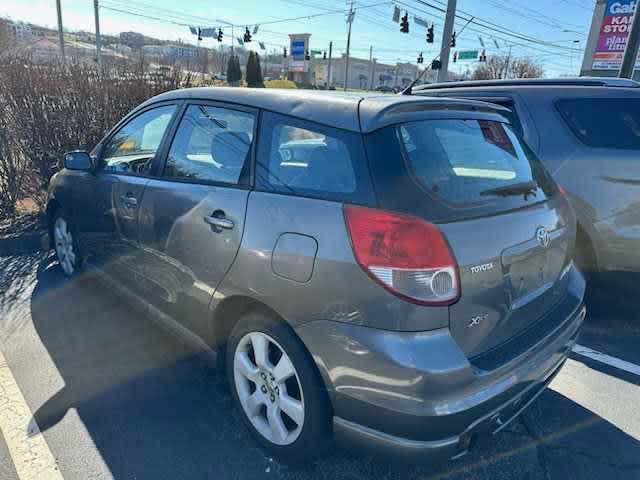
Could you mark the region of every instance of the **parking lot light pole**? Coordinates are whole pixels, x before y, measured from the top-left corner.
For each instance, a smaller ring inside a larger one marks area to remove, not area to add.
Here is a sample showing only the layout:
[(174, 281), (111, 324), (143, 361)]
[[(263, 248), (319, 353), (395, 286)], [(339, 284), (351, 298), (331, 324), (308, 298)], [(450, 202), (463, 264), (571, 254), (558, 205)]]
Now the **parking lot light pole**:
[(638, 13), (638, 9), (636, 6), (636, 11), (633, 16), (632, 24), (624, 54), (623, 60), (621, 66), (618, 77), (621, 78), (632, 78), (638, 53), (638, 49), (640, 45), (640, 22)]

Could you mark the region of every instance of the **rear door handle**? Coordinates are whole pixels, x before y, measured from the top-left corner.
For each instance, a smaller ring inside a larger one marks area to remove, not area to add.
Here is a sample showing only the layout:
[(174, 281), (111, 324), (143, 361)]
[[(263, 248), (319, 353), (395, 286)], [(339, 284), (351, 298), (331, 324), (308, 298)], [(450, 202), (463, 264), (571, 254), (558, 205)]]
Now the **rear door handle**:
[(205, 222), (213, 226), (225, 229), (233, 229), (234, 225), (233, 221), (225, 218), (221, 218), (214, 216), (206, 216), (204, 218)]
[(137, 200), (135, 197), (126, 195), (122, 195), (120, 198), (123, 203), (128, 206), (132, 207), (136, 207), (138, 204)]

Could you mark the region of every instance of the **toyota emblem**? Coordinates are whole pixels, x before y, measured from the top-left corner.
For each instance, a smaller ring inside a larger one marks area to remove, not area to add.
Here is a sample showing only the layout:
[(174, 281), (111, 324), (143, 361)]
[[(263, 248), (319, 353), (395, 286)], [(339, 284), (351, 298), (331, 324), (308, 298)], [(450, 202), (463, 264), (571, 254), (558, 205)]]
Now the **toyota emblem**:
[(548, 231), (543, 227), (538, 227), (535, 234), (536, 239), (541, 246), (545, 248), (549, 247), (550, 241), (550, 237)]

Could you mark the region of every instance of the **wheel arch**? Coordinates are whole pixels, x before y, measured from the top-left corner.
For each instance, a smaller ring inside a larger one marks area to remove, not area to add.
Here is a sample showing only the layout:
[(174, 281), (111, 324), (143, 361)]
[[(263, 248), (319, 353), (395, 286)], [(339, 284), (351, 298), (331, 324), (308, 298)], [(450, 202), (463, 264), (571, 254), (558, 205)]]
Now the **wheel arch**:
[(318, 359), (314, 356), (291, 323), (283, 316), (263, 302), (246, 295), (234, 295), (224, 299), (216, 306), (213, 314), (210, 345), (215, 349), (223, 352), (222, 357), (224, 357), (225, 348), (224, 347), (236, 323), (245, 315), (251, 312), (260, 312), (273, 318), (281, 322), (288, 327), (293, 334), (300, 342), (313, 364), (319, 377), (322, 381), (329, 398), (331, 407), (333, 410), (334, 398), (334, 394), (331, 382), (327, 371), (322, 365), (318, 363)]
[(45, 213), (47, 232), (49, 235), (49, 242), (50, 248), (53, 248), (53, 234), (52, 230), (53, 226), (53, 221), (56, 214), (62, 207), (61, 203), (55, 198), (51, 198), (47, 203)]

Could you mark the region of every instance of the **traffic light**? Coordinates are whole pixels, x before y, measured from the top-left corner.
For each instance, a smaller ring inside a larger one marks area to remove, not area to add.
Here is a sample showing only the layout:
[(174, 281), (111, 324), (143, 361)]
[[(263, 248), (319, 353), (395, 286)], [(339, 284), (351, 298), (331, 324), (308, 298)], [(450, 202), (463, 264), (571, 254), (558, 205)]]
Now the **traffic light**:
[(308, 49), (307, 49), (305, 53), (305, 60), (310, 60), (311, 56), (310, 58), (310, 53)]
[(456, 32), (454, 31), (452, 35), (451, 42), (451, 47), (454, 48), (456, 47)]
[(458, 51), (454, 52), (453, 57), (453, 63), (456, 63), (457, 61), (457, 52)]
[(223, 32), (221, 28), (220, 28), (217, 35), (217, 40), (218, 42), (222, 42), (223, 40)]
[(245, 29), (244, 37), (243, 35), (243, 40), (246, 44), (247, 43), (251, 42), (252, 38), (252, 36), (247, 26)]
[(486, 52), (486, 51), (487, 50), (483, 49), (480, 55), (479, 60), (481, 62), (485, 62), (487, 61)]
[(401, 26), (400, 31), (403, 33), (409, 33), (409, 29), (408, 12), (405, 12), (405, 15), (402, 17), (401, 22)]
[(283, 51), (283, 58), (286, 58), (287, 56), (287, 48), (285, 47)]
[(198, 27), (197, 30), (197, 39), (199, 42), (202, 41), (202, 31), (200, 27)]
[(431, 65), (431, 69), (434, 70), (440, 70), (441, 68), (441, 61), (439, 60), (433, 60)]
[(420, 64), (424, 63), (423, 53), (422, 52), (418, 55), (417, 59), (417, 63)]
[(427, 43), (434, 43), (434, 25), (432, 24), (429, 28), (428, 26), (426, 38)]
[(327, 54), (325, 50), (323, 53), (323, 60), (326, 60), (327, 58)]

